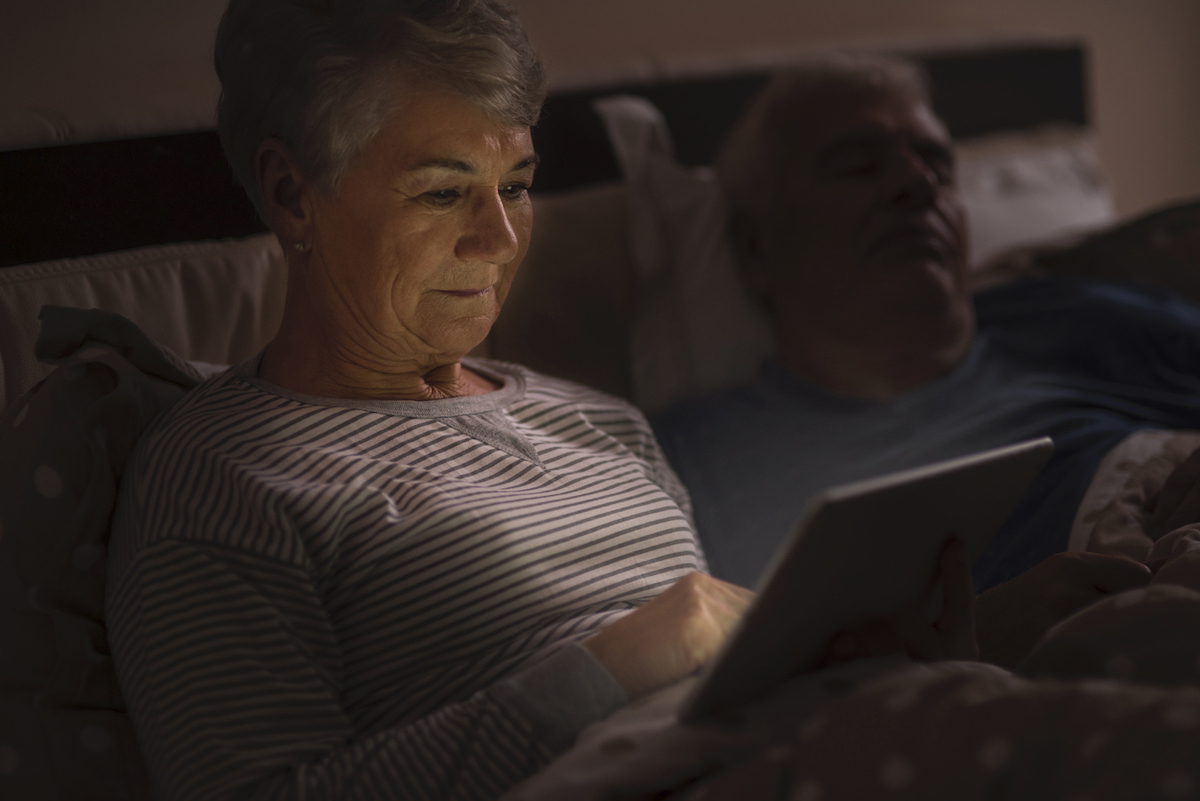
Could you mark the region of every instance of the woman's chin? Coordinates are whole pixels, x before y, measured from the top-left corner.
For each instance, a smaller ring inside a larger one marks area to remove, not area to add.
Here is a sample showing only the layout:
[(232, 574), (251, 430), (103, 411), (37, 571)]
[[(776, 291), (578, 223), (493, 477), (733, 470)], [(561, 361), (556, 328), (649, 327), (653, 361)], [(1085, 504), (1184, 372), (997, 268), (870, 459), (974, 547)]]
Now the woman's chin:
[(486, 355), (484, 344), (495, 320), (495, 314), (488, 314), (461, 318), (439, 330), (435, 335), (426, 339), (426, 343), (437, 351), (460, 358), (464, 355)]

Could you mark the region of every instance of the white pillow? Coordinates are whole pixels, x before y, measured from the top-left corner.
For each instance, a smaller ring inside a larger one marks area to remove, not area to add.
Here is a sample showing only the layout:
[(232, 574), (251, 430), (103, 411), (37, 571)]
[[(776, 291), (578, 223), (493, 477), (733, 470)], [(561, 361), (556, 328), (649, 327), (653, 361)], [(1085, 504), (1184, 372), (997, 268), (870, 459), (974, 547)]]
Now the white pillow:
[(34, 357), (33, 348), (39, 329), (38, 314), (44, 305), (102, 309), (123, 315), (138, 324), (147, 335), (189, 360), (226, 364), (236, 363), (256, 353), (274, 333), (281, 317), (286, 285), (286, 263), (273, 235), (265, 234), (239, 239), (172, 244), (0, 269), (0, 411), (52, 370)]
[(633, 400), (649, 415), (685, 397), (750, 381), (773, 347), (766, 317), (745, 290), (738, 275), (727, 231), (728, 209), (711, 169), (689, 169), (675, 162), (669, 131), (662, 115), (648, 100), (630, 95), (598, 99), (594, 105), (604, 122), (621, 167), (628, 192), (629, 234), (635, 269), (635, 297), (639, 298), (631, 326), (630, 345)]
[(976, 269), (995, 257), (1017, 248), (1107, 226), (1115, 219), (1113, 203), (1089, 139), (1081, 130), (1046, 129), (1032, 132), (999, 134), (956, 142), (959, 185), (969, 221), (971, 242), (971, 267)]

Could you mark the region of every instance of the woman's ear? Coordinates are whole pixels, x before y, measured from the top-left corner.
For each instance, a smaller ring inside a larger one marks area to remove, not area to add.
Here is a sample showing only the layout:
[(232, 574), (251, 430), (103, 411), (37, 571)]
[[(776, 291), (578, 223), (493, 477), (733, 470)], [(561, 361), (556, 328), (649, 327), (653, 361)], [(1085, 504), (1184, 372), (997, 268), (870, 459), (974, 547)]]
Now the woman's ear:
[(271, 137), (262, 142), (256, 155), (256, 175), (263, 213), (269, 226), (279, 239), (286, 250), (300, 244), (307, 247), (312, 245), (311, 227), (313, 223), (311, 200), (312, 187), (306, 180), (290, 150), (281, 140)]

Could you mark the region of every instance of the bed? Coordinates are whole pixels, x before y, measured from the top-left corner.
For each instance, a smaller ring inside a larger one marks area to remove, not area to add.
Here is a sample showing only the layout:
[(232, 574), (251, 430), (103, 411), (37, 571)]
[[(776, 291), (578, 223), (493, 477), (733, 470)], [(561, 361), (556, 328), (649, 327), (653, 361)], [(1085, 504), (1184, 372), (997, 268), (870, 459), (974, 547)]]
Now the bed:
[[(29, 358), (34, 330), (27, 309), (40, 306), (36, 293), (71, 286), (59, 300), (68, 305), (93, 305), (132, 316), (153, 337), (187, 358), (226, 364), (252, 354), (272, 332), (279, 313), (280, 258), (224, 161), (214, 130), (0, 152), (0, 269), (7, 304), (0, 346), (4, 367), (0, 403), (7, 404), (46, 372)], [(533, 140), (543, 160), (534, 189), (537, 222), (531, 250), (504, 315), (486, 346), (492, 355), (587, 383), (643, 403), (628, 361), (627, 330), (646, 303), (647, 265), (638, 265), (629, 234), (630, 199), (606, 125), (592, 106), (597, 98), (616, 95), (642, 96), (660, 110), (681, 170), (691, 173), (712, 161), (721, 138), (770, 71), (768, 66), (732, 62), (634, 82), (582, 87), (551, 94)], [(1050, 41), (932, 51), (918, 55), (931, 74), (935, 104), (960, 146), (961, 178), (972, 220), (973, 250), (977, 264), (1023, 244), (1099, 228), (1114, 221), (1112, 200), (1090, 143), (1085, 50), (1076, 42)], [(173, 287), (150, 286), (152, 266), (175, 259)], [(557, 353), (544, 331), (562, 331), (571, 350)], [(168, 303), (162, 315), (147, 317), (148, 297)], [(232, 280), (237, 304), (229, 307), (231, 293), (204, 294)], [(233, 264), (253, 263), (244, 276)], [(983, 93), (992, 100), (986, 106), (973, 101)], [(50, 277), (75, 272), (78, 281)], [(78, 261), (97, 255), (104, 262)]]
[[(0, 152), (0, 532), (2, 667), (0, 690), (0, 796), (18, 798), (147, 798), (149, 787), (109, 659), (102, 620), (108, 517), (125, 459), (148, 420), (208, 375), (258, 352), (279, 322), (285, 279), (283, 257), (229, 174), (213, 131), (189, 132)], [(768, 64), (740, 64), (555, 92), (533, 137), (543, 160), (534, 197), (537, 224), (528, 256), (503, 314), (479, 352), (588, 384), (631, 400), (650, 413), (688, 394), (739, 382), (769, 348), (754, 310), (739, 294), (727, 257), (709, 164), (724, 132), (769, 72)], [(924, 62), (932, 78), (935, 105), (959, 143), (960, 169), (976, 244), (975, 278), (981, 287), (1048, 268), (1113, 278), (1158, 280), (1200, 300), (1200, 284), (1189, 269), (1200, 249), (1200, 205), (1187, 201), (1135, 220), (1118, 220), (1089, 140), (1085, 51), (1079, 43), (1054, 41), (939, 49), (909, 54)], [(841, 724), (849, 736), (900, 688), (888, 685), (851, 699)], [(731, 320), (747, 345), (724, 350), (707, 339), (713, 314)], [(1143, 732), (1179, 698), (1145, 698)], [(1159, 784), (1182, 798), (1194, 787), (1174, 772)], [(920, 676), (946, 694), (956, 678)], [(978, 692), (999, 692), (1007, 678), (987, 678)], [(530, 790), (554, 798), (562, 784)], [(634, 722), (653, 729), (662, 719), (651, 716)], [(1173, 720), (1189, 719), (1191, 697)]]

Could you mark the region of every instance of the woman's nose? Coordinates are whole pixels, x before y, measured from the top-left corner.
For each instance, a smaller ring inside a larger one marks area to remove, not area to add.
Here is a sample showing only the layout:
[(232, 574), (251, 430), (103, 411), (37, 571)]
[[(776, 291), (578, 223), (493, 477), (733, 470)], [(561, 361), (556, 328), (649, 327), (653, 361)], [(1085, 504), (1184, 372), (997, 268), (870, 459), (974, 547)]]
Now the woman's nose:
[(495, 264), (505, 264), (516, 258), (519, 248), (518, 237), (510, 218), (510, 211), (498, 190), (478, 192), (472, 200), (467, 226), (459, 238), (455, 254), (463, 261), (482, 261)]

